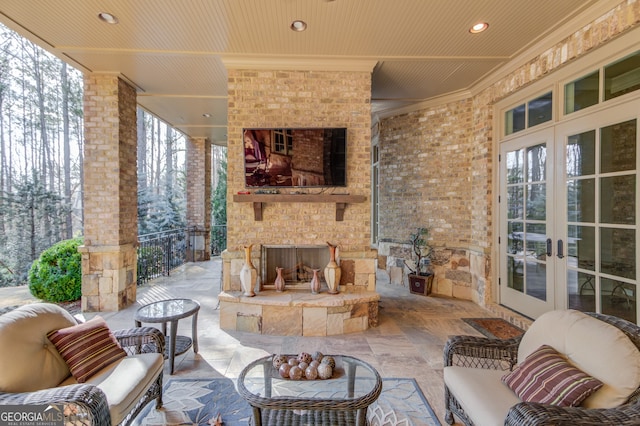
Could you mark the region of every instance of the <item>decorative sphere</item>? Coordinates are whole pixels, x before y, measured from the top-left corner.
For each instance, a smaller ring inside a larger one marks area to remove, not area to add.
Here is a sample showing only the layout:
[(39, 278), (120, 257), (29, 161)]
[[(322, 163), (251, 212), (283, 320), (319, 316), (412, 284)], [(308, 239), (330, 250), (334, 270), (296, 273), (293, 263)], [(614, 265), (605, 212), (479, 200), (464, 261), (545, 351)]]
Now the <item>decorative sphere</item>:
[(311, 355), (309, 353), (305, 352), (300, 352), (302, 353), (299, 353), (297, 358), (299, 362), (304, 362), (308, 364), (312, 359)]
[(320, 364), (320, 362), (316, 360), (314, 360), (309, 363), (309, 366), (313, 366), (317, 368)]
[(319, 367), (318, 365), (317, 371), (319, 379), (328, 379), (332, 377), (333, 373), (333, 368), (328, 364), (321, 363)]
[(313, 360), (318, 360), (316, 361), (321, 362), (324, 356), (320, 351), (316, 351), (313, 355)]
[(321, 362), (323, 364), (331, 365), (332, 369), (335, 368), (336, 363), (334, 358), (330, 356), (326, 356), (325, 358), (324, 356)]
[(291, 366), (295, 366), (299, 364), (299, 362), (296, 357), (292, 357), (288, 359), (288, 364)]
[(282, 364), (287, 363), (287, 357), (283, 355), (274, 355), (272, 362), (275, 369), (279, 369)]
[(289, 374), (291, 367), (289, 364), (285, 363), (283, 363), (279, 368), (279, 373), (282, 378), (289, 378)]
[(309, 365), (307, 362), (300, 362), (298, 365), (299, 368), (304, 372)]
[(317, 367), (310, 365), (306, 368), (305, 373), (305, 377), (309, 380), (315, 380), (318, 376), (318, 372)]
[(289, 377), (294, 380), (300, 380), (302, 377), (302, 371), (297, 365), (292, 367), (291, 367), (289, 371)]

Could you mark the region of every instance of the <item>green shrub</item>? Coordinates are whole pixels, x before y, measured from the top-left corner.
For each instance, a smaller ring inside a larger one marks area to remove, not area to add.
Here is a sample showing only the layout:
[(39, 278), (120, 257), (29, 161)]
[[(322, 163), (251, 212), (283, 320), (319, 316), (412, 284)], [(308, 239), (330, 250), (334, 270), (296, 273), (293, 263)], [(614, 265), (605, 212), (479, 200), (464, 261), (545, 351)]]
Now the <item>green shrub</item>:
[(33, 263), (29, 272), (29, 288), (32, 295), (40, 299), (51, 302), (75, 301), (81, 298), (81, 283), (82, 279), (81, 266), (81, 255), (78, 251), (78, 246), (83, 243), (82, 237), (73, 239), (61, 241), (42, 252), (38, 260)]

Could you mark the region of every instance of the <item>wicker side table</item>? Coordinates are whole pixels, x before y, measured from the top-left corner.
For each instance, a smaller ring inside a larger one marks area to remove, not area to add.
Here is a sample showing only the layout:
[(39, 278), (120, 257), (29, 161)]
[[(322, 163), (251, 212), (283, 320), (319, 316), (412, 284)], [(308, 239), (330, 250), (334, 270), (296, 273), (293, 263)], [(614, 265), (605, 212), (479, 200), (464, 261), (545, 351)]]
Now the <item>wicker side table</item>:
[[(184, 353), (192, 347), (196, 354), (198, 350), (197, 329), (197, 319), (200, 305), (197, 301), (190, 299), (169, 299), (148, 304), (141, 307), (135, 313), (134, 318), (136, 326), (139, 327), (144, 323), (162, 323), (162, 332), (167, 336), (167, 321), (171, 324), (169, 336), (169, 343), (166, 348), (165, 357), (169, 359), (170, 365), (170, 374), (174, 373), (174, 364), (175, 356)], [(192, 337), (177, 336), (178, 320), (192, 316)]]
[(237, 386), (239, 392), (253, 408), (253, 426), (272, 425), (352, 425), (365, 426), (367, 409), (380, 395), (382, 388), (382, 381), (378, 372), (369, 364), (356, 358), (342, 355), (332, 355), (336, 361), (333, 378), (325, 380), (300, 380), (282, 379), (272, 364), (272, 356), (261, 358), (247, 365), (238, 376)]

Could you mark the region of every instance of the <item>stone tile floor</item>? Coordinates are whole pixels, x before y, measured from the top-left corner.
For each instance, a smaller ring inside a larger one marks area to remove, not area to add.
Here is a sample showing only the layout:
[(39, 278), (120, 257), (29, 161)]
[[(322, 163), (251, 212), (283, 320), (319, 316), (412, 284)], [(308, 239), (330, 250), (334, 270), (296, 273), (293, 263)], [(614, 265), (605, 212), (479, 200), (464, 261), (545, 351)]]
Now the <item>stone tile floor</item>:
[[(406, 287), (391, 285), (384, 271), (379, 270), (377, 288), (381, 296), (379, 308), (379, 326), (362, 332), (326, 337), (302, 337), (257, 335), (241, 332), (227, 332), (219, 328), (219, 307), (217, 297), (221, 290), (222, 272), (220, 258), (208, 262), (190, 263), (173, 272), (171, 276), (159, 278), (139, 287), (137, 303), (119, 312), (78, 313), (86, 320), (100, 314), (113, 329), (134, 327), (133, 315), (140, 306), (153, 301), (171, 298), (193, 298), (201, 304), (198, 321), (199, 352), (195, 355), (192, 349), (176, 358), (174, 375), (170, 376), (167, 362), (165, 368), (165, 380), (170, 377), (196, 378), (201, 377), (227, 377), (235, 379), (245, 365), (257, 358), (276, 353), (291, 353), (320, 351), (326, 354), (339, 353), (357, 357), (373, 365), (384, 378), (415, 378), (435, 412), (444, 425), (443, 384), (442, 374), (443, 362), (443, 346), (448, 336), (456, 334), (481, 335), (461, 319), (467, 317), (490, 317), (496, 315), (470, 301), (431, 296), (427, 297), (411, 294)], [(31, 297), (27, 288), (0, 288), (0, 313), (3, 308), (38, 301)], [(179, 321), (179, 334), (191, 335), (191, 318)]]

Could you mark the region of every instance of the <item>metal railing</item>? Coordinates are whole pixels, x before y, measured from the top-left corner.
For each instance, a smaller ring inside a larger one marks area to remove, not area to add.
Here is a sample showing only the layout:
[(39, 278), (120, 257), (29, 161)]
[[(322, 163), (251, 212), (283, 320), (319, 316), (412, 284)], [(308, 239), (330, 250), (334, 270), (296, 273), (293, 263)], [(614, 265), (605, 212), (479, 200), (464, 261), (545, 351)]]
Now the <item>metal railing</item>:
[[(137, 284), (140, 285), (160, 276), (169, 276), (172, 270), (186, 263), (188, 258), (189, 242), (194, 237), (201, 234), (201, 230), (191, 229), (179, 229), (146, 234), (138, 236), (137, 263)], [(219, 256), (226, 248), (227, 225), (212, 225), (210, 235), (210, 248), (212, 256)], [(191, 260), (195, 255), (191, 253)], [(196, 249), (192, 245), (191, 250)]]
[(137, 285), (143, 284), (154, 278), (161, 276), (168, 276), (170, 271), (182, 265), (186, 262), (187, 237), (187, 229), (177, 229), (148, 234), (139, 235), (138, 238), (139, 245), (137, 251), (138, 258), (137, 263)]

